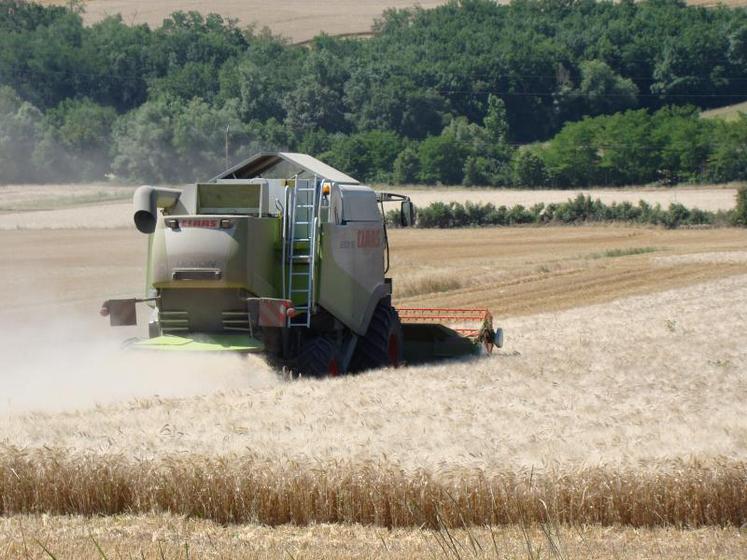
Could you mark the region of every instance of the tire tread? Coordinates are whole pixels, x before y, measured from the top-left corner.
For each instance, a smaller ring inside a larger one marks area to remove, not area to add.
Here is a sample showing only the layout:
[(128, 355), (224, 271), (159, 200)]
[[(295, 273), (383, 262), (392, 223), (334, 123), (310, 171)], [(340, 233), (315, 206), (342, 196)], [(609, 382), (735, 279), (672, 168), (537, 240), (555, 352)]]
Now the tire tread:
[(382, 301), (377, 305), (365, 336), (359, 338), (351, 363), (351, 370), (358, 371), (380, 368), (389, 365), (388, 345), (390, 336), (394, 330), (400, 340), (400, 354), (402, 346), (402, 333), (399, 317), (395, 309), (387, 303)]

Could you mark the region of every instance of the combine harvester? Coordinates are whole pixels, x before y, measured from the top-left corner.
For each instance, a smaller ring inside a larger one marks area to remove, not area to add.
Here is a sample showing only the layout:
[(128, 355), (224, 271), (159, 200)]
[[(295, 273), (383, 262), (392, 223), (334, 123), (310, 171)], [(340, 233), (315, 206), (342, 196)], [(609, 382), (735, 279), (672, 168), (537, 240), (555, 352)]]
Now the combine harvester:
[(134, 193), (134, 223), (139, 231), (150, 236), (145, 299), (106, 300), (100, 312), (115, 326), (136, 325), (136, 303), (146, 302), (152, 309), (148, 325), (149, 338), (130, 340), (131, 349), (261, 353), (274, 365), (308, 376), (333, 375), (407, 363), (420, 363), (473, 354), (502, 345), (502, 330), (494, 330), (488, 310), (393, 308), (391, 279), (386, 277), (389, 265), (389, 247), (383, 209), (384, 202), (400, 202), (402, 227), (414, 224), (414, 208), (409, 197), (376, 191), (308, 155), (291, 153), (259, 153), (211, 180), (178, 190), (143, 186)]

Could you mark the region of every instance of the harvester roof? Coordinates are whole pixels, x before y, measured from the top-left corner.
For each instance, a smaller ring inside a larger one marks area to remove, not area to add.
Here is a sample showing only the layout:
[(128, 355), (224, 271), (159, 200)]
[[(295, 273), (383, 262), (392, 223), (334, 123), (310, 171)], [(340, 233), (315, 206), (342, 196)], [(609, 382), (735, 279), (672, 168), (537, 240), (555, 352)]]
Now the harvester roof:
[(289, 178), (298, 174), (303, 177), (313, 176), (340, 184), (359, 185), (359, 181), (307, 154), (283, 152), (260, 152), (225, 171), (211, 180), (212, 182), (223, 179), (250, 179), (259, 177), (268, 178)]

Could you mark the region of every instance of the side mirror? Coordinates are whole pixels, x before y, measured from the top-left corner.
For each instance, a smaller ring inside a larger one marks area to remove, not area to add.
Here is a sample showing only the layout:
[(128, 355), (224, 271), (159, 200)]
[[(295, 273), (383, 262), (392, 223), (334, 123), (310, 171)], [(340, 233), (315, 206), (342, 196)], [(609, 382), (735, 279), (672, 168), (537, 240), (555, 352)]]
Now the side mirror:
[(102, 316), (110, 318), (110, 325), (114, 327), (117, 326), (132, 326), (137, 325), (136, 304), (138, 300), (134, 299), (109, 300), (105, 301), (102, 305), (100, 312)]
[(494, 339), (493, 342), (496, 347), (501, 348), (503, 347), (504, 342), (504, 338), (503, 329), (498, 327), (495, 331)]
[(402, 227), (409, 227), (414, 226), (416, 217), (414, 204), (409, 200), (404, 200), (401, 205), (401, 215), (400, 222)]

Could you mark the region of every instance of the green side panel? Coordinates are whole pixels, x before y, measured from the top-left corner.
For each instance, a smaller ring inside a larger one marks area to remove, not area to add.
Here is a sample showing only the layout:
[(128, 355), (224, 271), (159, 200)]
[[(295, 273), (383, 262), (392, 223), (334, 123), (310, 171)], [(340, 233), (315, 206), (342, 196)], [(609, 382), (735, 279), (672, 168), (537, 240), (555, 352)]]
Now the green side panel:
[(248, 353), (262, 353), (265, 349), (264, 343), (248, 335), (240, 334), (214, 334), (212, 335), (198, 335), (187, 337), (171, 335), (165, 335), (149, 339), (139, 339), (131, 344), (130, 348), (149, 350), (168, 351), (223, 352)]
[(257, 184), (224, 185), (218, 184), (197, 184), (197, 192), (198, 214), (240, 214), (259, 213), (261, 185)]
[[(384, 259), (383, 230), (380, 223), (360, 222), (343, 225), (323, 224), (320, 248), (320, 268), (318, 276), (318, 303), (354, 332), (360, 335), (365, 334), (370, 318), (369, 310), (373, 310), (372, 300), (387, 292), (384, 275)], [(380, 234), (379, 245), (359, 247), (359, 234), (372, 232)]]
[(254, 219), (248, 219), (248, 236), (245, 248), (247, 255), (248, 274), (250, 278), (250, 291), (254, 294), (261, 297), (274, 297), (279, 298), (283, 296), (282, 291), (282, 219), (278, 217)]

